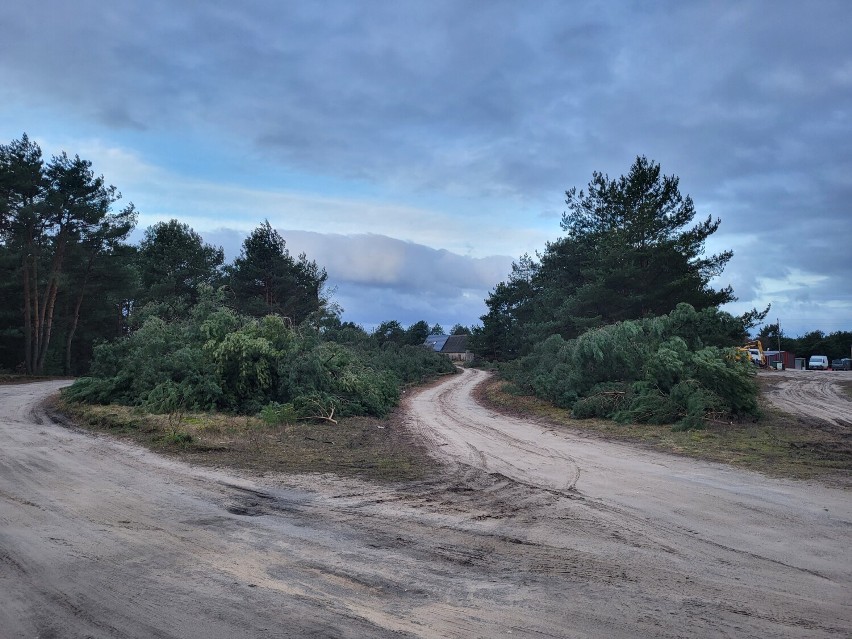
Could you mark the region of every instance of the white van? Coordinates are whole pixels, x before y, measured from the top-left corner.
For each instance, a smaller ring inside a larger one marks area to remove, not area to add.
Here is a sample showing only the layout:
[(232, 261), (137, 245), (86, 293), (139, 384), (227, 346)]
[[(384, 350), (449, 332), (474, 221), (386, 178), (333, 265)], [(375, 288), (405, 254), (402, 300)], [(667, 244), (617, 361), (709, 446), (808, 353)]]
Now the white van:
[(814, 355), (809, 358), (808, 364), (808, 369), (813, 370), (827, 370), (829, 366), (828, 357), (823, 355)]

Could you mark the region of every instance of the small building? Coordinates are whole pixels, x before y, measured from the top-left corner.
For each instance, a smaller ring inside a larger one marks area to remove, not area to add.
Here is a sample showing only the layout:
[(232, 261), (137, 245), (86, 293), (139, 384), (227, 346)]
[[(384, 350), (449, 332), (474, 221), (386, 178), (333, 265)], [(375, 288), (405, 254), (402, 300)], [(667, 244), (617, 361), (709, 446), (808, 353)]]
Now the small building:
[(795, 354), (787, 351), (767, 350), (764, 353), (768, 367), (772, 369), (778, 368), (776, 367), (778, 362), (782, 363), (784, 369), (796, 369), (796, 361)]
[(474, 356), (472, 352), (467, 349), (469, 335), (429, 335), (423, 345), (437, 352), (448, 357), (451, 361), (465, 362), (473, 360)]

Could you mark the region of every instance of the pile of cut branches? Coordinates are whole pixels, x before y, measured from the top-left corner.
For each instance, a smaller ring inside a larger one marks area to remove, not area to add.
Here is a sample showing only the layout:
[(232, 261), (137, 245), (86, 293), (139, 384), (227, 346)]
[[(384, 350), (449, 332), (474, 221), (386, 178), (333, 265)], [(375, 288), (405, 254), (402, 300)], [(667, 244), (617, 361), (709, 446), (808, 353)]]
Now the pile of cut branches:
[(562, 407), (571, 408), (574, 416), (580, 418), (599, 417), (628, 422), (674, 424), (680, 429), (703, 428), (705, 422), (758, 414), (758, 390), (753, 366), (736, 358), (734, 349), (704, 343), (713, 332), (715, 318), (724, 322), (724, 314), (714, 309), (698, 312), (687, 304), (681, 304), (669, 315), (618, 323), (586, 332), (577, 339), (567, 341), (556, 334), (538, 345), (531, 354), (503, 367), (503, 374), (521, 390), (532, 393)]

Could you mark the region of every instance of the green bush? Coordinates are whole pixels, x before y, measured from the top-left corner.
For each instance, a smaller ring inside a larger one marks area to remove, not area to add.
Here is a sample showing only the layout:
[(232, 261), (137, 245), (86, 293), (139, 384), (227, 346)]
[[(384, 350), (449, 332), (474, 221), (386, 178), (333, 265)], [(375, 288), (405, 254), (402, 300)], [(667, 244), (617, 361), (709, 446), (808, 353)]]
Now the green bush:
[(182, 446), (185, 446), (192, 443), (193, 439), (190, 434), (182, 431), (172, 431), (163, 436), (162, 441), (167, 444)]
[(264, 422), (270, 425), (277, 425), (291, 423), (295, 422), (299, 418), (292, 403), (283, 404), (276, 402), (270, 402), (261, 409), (259, 416)]
[(130, 336), (96, 347), (91, 375), (78, 381), (64, 392), (68, 400), (95, 403), (115, 403), (138, 406), (150, 412), (167, 413), (186, 410), (222, 410), (243, 414), (258, 414), (278, 422), (316, 416), (385, 415), (396, 405), (403, 387), (455, 369), (449, 360), (426, 349), (389, 343), (381, 346), (368, 339), (351, 344), (329, 342), (314, 330), (294, 328), (277, 315), (257, 319), (241, 316), (223, 306), (221, 295), (209, 290), (202, 293), (201, 301), (180, 318), (168, 321), (155, 313), (157, 306), (146, 307), (144, 323)]
[(585, 396), (573, 402), (572, 416), (581, 419), (595, 417), (607, 418), (617, 413), (631, 401), (631, 389), (628, 385), (621, 383), (603, 383), (597, 385)]
[(730, 316), (715, 309), (697, 312), (688, 304), (680, 304), (670, 315), (618, 323), (589, 331), (574, 340), (567, 341), (556, 334), (537, 345), (531, 354), (504, 366), (503, 373), (515, 385), (560, 406), (571, 409), (575, 418), (598, 417), (643, 423), (673, 423), (678, 428), (702, 428), (708, 419), (758, 414), (757, 389), (753, 366), (734, 357), (732, 349), (719, 347), (728, 339)]

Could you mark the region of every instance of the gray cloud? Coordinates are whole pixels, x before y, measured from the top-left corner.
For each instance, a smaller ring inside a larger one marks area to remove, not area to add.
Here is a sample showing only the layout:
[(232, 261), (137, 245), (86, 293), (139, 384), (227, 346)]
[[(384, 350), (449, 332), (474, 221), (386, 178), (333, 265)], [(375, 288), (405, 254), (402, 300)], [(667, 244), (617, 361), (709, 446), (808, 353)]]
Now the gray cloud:
[(629, 4), (587, 8), (540, 2), (535, 9), (516, 3), (295, 3), (276, 9), (267, 3), (176, 4), (162, 0), (140, 5), (132, 2), (18, 3), (7, 9), (7, 36), (2, 43), (4, 84), (54, 98), (113, 127), (180, 125), (232, 136), (237, 145), (252, 141), (281, 162), (334, 174), (405, 181), (426, 188), (465, 188), (467, 192), (535, 197), (585, 181), (592, 170), (622, 171), (637, 152), (662, 160), (701, 194), (734, 176), (799, 168), (802, 155), (826, 168), (836, 161), (838, 134), (850, 134), (849, 110), (852, 93), (852, 56), (845, 27), (852, 11), (844, 1), (820, 3), (820, 11), (797, 2), (743, 3), (661, 3), (652, 8)]
[[(659, 161), (665, 172), (681, 176), (681, 189), (694, 197), (700, 214), (724, 219), (718, 240), (738, 244), (731, 278), (742, 283), (736, 292), (749, 301), (761, 296), (757, 280), (799, 270), (824, 274), (828, 298), (849, 299), (852, 259), (837, 259), (842, 247), (852, 246), (852, 5), (844, 0), (680, 3), (436, 2), (176, 3), (159, 0), (143, 3), (82, 1), (4, 4), (4, 38), (0, 40), (0, 99), (27, 107), (51, 104), (117, 131), (182, 131), (217, 140), (236, 155), (247, 154), (293, 170), (458, 198), (504, 198), (530, 211), (561, 209), (561, 192), (586, 183), (594, 169), (618, 175), (626, 170), (637, 153)], [(348, 284), (399, 292), (409, 285), (426, 291), (430, 282), (415, 265), (428, 263), (440, 273), (453, 270), (453, 258), (407, 248), (404, 251), (387, 238), (325, 236), (345, 254), (349, 247), (379, 248), (373, 267), (387, 280), (356, 279), (368, 269), (353, 248), (347, 270)]]

